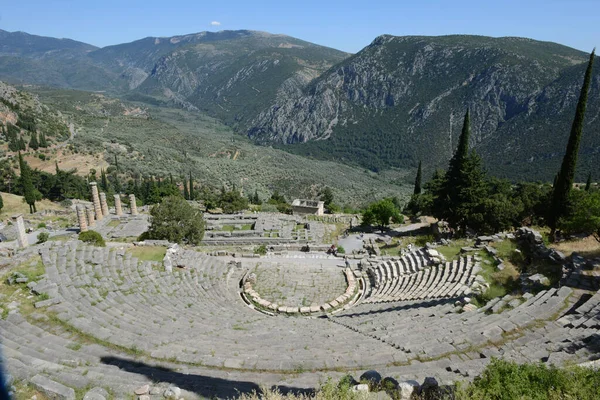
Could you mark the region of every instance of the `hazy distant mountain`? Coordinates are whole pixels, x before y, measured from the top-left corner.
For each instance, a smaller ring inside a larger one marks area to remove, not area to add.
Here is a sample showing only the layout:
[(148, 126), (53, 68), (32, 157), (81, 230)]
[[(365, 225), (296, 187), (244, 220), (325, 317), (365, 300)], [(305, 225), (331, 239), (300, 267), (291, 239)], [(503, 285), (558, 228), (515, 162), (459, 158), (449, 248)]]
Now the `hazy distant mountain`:
[[(472, 143), (483, 156), (487, 167), (498, 175), (517, 177), (526, 173), (529, 178), (551, 179), (562, 157), (583, 76), (587, 54), (558, 44), (519, 38), (493, 38), (476, 36), (396, 37), (384, 35), (355, 55), (345, 60), (312, 82), (299, 94), (278, 99), (271, 107), (258, 115), (247, 133), (261, 142), (290, 144), (310, 142), (287, 147), (295, 152), (356, 162), (375, 169), (393, 166), (415, 166), (421, 159), (428, 167), (445, 166), (455, 147), (467, 106), (471, 111)], [(583, 148), (582, 171), (599, 161), (600, 141), (599, 99), (600, 89), (600, 67), (596, 67)]]
[[(414, 166), (422, 159), (428, 171), (445, 166), (455, 147), (466, 107), (472, 111), (473, 146), (483, 155), (487, 168), (496, 174), (514, 178), (551, 179), (562, 157), (587, 58), (585, 53), (558, 44), (519, 38), (492, 38), (480, 36), (398, 37), (382, 35), (355, 56), (287, 36), (243, 30), (201, 33), (163, 38), (152, 37), (100, 49), (76, 41), (0, 31), (0, 78), (12, 82), (34, 83), (89, 90), (100, 90), (153, 104), (169, 104), (206, 112), (261, 143), (281, 146), (292, 152), (357, 164), (373, 169)], [(598, 64), (595, 70), (579, 172), (585, 173), (600, 162), (600, 77)]]
[(347, 53), (299, 40), (288, 36), (245, 30), (239, 31), (206, 32), (168, 38), (147, 38), (131, 43), (104, 48), (91, 53), (90, 57), (126, 77), (128, 86), (137, 93), (171, 101), (192, 109), (199, 108), (233, 125), (247, 123), (279, 96), (283, 98), (300, 91), (306, 84), (336, 63), (347, 57)]

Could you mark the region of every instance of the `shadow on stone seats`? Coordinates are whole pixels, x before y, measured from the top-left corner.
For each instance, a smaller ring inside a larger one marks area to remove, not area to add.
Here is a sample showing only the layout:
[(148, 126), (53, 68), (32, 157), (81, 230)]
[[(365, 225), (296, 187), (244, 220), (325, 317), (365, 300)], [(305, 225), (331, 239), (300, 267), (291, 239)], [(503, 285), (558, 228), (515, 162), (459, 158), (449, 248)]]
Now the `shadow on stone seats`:
[[(254, 382), (230, 380), (200, 375), (185, 374), (177, 372), (165, 367), (159, 366), (154, 366), (141, 362), (119, 357), (109, 356), (101, 357), (102, 364), (112, 365), (128, 372), (143, 375), (155, 382), (163, 382), (178, 387), (183, 390), (196, 393), (202, 397), (211, 398), (218, 398), (233, 399), (237, 398), (242, 394), (248, 394), (254, 392), (260, 393), (260, 387)], [(270, 389), (277, 389), (284, 394), (292, 393), (298, 395), (302, 394), (307, 395), (314, 393), (314, 389), (299, 388), (286, 386), (274, 386)]]
[[(421, 308), (425, 308), (452, 303), (459, 299), (458, 296), (454, 298), (445, 298), (425, 300), (412, 304), (404, 304), (383, 309), (372, 310), (361, 312), (344, 313), (344, 314), (335, 315), (332, 317), (351, 317), (380, 314), (384, 313)], [(374, 305), (391, 304), (389, 303), (363, 303), (365, 304), (360, 304), (352, 308), (352, 310), (360, 310), (360, 306), (370, 306)], [(400, 303), (404, 301), (398, 301), (395, 303)]]

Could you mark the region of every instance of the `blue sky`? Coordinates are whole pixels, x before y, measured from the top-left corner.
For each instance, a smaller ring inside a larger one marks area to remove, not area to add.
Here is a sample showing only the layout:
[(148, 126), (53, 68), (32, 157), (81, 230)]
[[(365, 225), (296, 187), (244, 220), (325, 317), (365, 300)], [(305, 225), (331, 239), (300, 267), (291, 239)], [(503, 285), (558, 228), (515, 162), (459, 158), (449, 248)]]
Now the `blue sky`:
[(106, 0), (102, 1), (70, 0), (15, 1), (5, 0), (0, 8), (0, 28), (9, 31), (21, 31), (46, 36), (70, 38), (99, 46), (123, 43), (149, 36), (170, 36), (209, 30), (248, 29), (287, 34), (301, 39), (351, 52), (357, 52), (380, 34), (411, 35), (477, 34), (491, 36), (520, 36), (556, 42), (590, 52), (594, 46), (600, 45), (600, 0), (506, 0), (452, 1), (404, 0), (354, 1), (314, 0), (294, 1), (226, 0), (209, 2), (201, 0), (170, 1)]

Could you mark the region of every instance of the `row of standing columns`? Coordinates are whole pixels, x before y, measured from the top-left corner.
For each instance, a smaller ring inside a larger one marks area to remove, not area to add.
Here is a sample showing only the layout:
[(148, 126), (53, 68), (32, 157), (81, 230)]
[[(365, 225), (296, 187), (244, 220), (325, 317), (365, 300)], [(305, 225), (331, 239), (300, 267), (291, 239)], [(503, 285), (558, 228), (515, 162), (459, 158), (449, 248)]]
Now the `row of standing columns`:
[[(88, 227), (95, 226), (96, 221), (101, 221), (105, 216), (109, 215), (109, 211), (105, 193), (98, 193), (97, 182), (91, 182), (90, 184), (92, 196), (93, 208), (89, 207), (77, 206), (77, 216), (80, 229), (80, 232), (84, 232), (88, 230)], [(114, 195), (115, 209), (115, 214), (119, 216), (123, 215), (121, 201), (121, 197), (118, 193)], [(136, 201), (134, 193), (129, 195), (130, 207), (130, 215), (138, 215)]]
[[(99, 221), (109, 214), (109, 210), (107, 205), (105, 193), (98, 193), (96, 181), (90, 183), (92, 193), (93, 207), (76, 206), (78, 223), (80, 228), (80, 232), (86, 232), (88, 228), (95, 226), (96, 220)], [(20, 248), (24, 248), (29, 245), (22, 213), (12, 217), (15, 226), (17, 231), (17, 243)], [(123, 215), (120, 195), (114, 194), (115, 206), (115, 214), (119, 216)], [(131, 215), (138, 215), (136, 201), (134, 193), (129, 195), (130, 205), (130, 211)]]

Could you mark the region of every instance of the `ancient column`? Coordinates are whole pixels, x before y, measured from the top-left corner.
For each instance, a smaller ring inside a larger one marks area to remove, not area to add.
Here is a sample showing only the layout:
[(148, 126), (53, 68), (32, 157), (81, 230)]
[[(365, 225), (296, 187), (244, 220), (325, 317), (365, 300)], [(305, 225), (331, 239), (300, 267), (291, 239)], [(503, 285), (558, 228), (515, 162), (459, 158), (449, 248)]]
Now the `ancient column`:
[(100, 196), (101, 211), (103, 216), (108, 216), (109, 214), (108, 206), (107, 203), (106, 198), (106, 194), (103, 192), (101, 192), (99, 196)]
[(122, 214), (121, 199), (119, 194), (115, 194), (114, 196), (115, 206), (115, 211), (117, 216), (121, 216)]
[(94, 207), (95, 215), (95, 219), (99, 221), (103, 219), (103, 217), (101, 205), (100, 200), (98, 194), (97, 183), (95, 182), (90, 182), (90, 184), (92, 191), (92, 198)]
[(86, 209), (88, 223), (88, 227), (92, 227), (95, 226), (95, 220), (94, 211), (92, 207), (87, 206)]
[(80, 229), (80, 232), (86, 232), (88, 229), (87, 223), (85, 210), (83, 206), (77, 206), (76, 211), (77, 209), (77, 216)]
[(135, 196), (134, 194), (130, 194), (129, 197), (130, 203), (130, 207), (131, 215), (138, 215), (137, 207), (136, 202)]
[(24, 248), (28, 246), (29, 245), (25, 229), (24, 221), (21, 213), (12, 217), (13, 221), (13, 223), (16, 227), (17, 235), (17, 240), (19, 247)]

